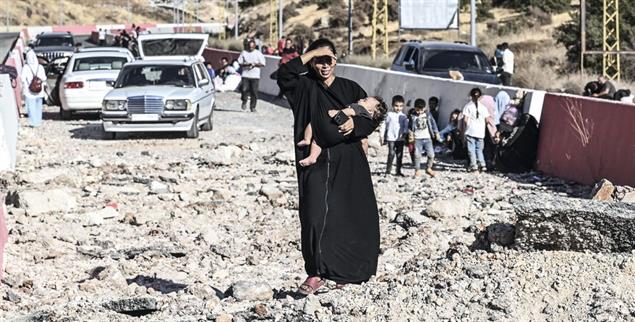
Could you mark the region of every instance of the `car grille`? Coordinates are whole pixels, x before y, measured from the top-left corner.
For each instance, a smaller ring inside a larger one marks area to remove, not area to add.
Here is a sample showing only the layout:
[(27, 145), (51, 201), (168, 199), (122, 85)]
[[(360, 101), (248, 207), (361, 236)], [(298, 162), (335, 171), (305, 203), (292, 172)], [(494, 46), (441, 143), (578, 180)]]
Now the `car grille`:
[(128, 98), (128, 112), (131, 114), (162, 114), (164, 107), (163, 100), (161, 96), (135, 96)]
[(65, 57), (66, 55), (66, 53), (65, 52), (61, 52), (57, 51), (59, 52), (40, 52), (38, 55), (42, 57), (43, 57), (50, 62), (58, 58)]

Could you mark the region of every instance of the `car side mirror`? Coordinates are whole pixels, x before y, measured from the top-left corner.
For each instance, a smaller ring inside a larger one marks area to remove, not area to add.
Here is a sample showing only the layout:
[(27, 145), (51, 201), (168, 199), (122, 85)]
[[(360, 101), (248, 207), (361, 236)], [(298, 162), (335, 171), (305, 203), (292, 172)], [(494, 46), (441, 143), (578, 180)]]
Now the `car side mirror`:
[(110, 87), (114, 87), (114, 84), (115, 86), (116, 81), (106, 81), (106, 85)]
[(209, 85), (207, 84), (209, 84), (209, 80), (208, 79), (204, 79), (199, 82), (199, 86)]

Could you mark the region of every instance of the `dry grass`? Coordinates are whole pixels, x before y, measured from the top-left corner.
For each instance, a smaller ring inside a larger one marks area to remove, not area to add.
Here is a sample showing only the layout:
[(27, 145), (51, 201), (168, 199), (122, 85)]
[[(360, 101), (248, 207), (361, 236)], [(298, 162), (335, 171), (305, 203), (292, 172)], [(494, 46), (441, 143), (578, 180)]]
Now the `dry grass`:
[(236, 51), (242, 51), (243, 49), (243, 43), (242, 39), (229, 38), (224, 40), (219, 39), (215, 38), (210, 38), (208, 44), (209, 47), (220, 49)]
[(378, 55), (374, 61), (370, 55), (351, 55), (353, 56), (348, 56), (344, 58), (338, 62), (349, 64), (353, 64), (374, 67), (383, 69), (387, 69), (392, 65), (393, 57), (386, 57), (382, 55)]

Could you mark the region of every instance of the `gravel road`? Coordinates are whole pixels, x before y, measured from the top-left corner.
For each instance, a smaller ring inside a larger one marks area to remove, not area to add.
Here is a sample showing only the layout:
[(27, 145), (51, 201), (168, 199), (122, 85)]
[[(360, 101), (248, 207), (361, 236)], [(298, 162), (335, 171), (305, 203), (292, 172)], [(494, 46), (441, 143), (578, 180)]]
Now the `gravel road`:
[[(381, 253), (377, 276), (364, 285), (353, 285), (340, 290), (326, 288), (318, 296), (300, 297), (293, 292), (305, 277), (300, 250), (296, 183), (292, 149), (292, 113), (286, 108), (260, 100), (257, 113), (242, 112), (237, 93), (220, 93), (214, 115), (214, 130), (201, 133), (199, 139), (186, 139), (176, 134), (134, 134), (111, 140), (103, 139), (100, 122), (96, 116), (85, 115), (70, 121), (59, 121), (56, 108), (47, 108), (43, 127), (35, 129), (24, 127), (20, 133), (18, 171), (2, 176), (9, 194), (7, 224), (11, 232), (5, 254), (5, 279), (0, 286), (0, 319), (35, 321), (205, 321), (266, 321), (478, 321), (487, 320), (510, 321), (629, 320), (635, 317), (635, 260), (631, 254), (600, 254), (554, 251), (519, 251), (512, 248), (515, 217), (510, 198), (546, 194), (567, 198), (586, 196), (591, 188), (532, 173), (520, 175), (470, 174), (455, 162), (441, 156), (436, 178), (381, 176), (387, 151), (379, 145), (377, 135), (371, 136), (369, 156), (381, 217)], [(488, 227), (497, 228), (496, 234), (483, 235)], [(411, 175), (414, 171), (407, 166), (404, 173)]]

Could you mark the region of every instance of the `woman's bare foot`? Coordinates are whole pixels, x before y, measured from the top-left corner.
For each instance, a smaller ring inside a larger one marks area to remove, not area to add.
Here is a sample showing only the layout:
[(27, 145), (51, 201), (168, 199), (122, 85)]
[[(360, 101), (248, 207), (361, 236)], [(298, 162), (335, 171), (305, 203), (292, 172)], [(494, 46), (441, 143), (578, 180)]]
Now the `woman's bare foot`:
[(297, 144), (298, 147), (302, 147), (307, 146), (311, 144), (310, 140), (309, 140), (304, 139), (297, 143)]
[(310, 156), (306, 158), (299, 161), (299, 164), (304, 167), (306, 167), (312, 165), (316, 163), (316, 159)]
[(321, 278), (318, 276), (311, 276), (313, 277), (309, 277), (299, 286), (298, 291), (298, 293), (305, 295), (313, 294), (321, 288), (325, 284), (325, 280)]

